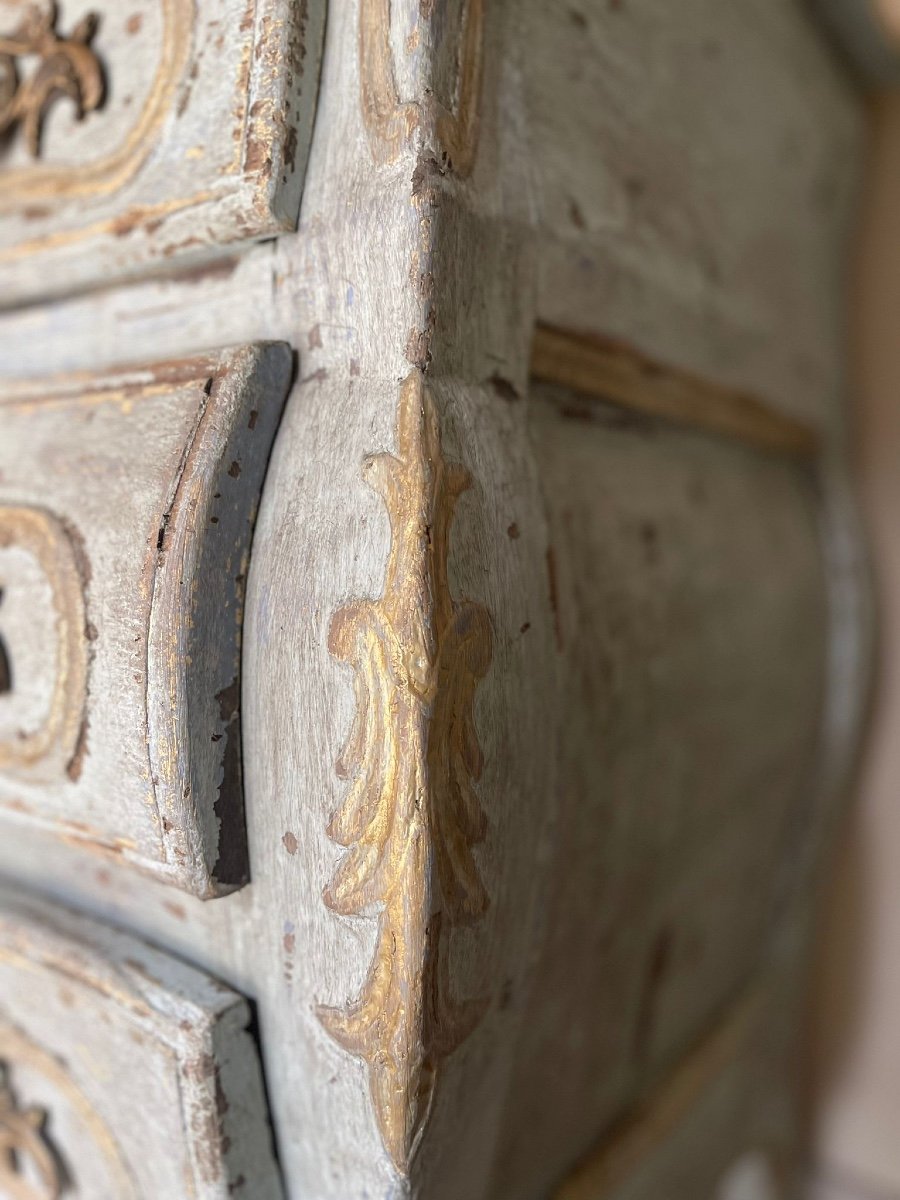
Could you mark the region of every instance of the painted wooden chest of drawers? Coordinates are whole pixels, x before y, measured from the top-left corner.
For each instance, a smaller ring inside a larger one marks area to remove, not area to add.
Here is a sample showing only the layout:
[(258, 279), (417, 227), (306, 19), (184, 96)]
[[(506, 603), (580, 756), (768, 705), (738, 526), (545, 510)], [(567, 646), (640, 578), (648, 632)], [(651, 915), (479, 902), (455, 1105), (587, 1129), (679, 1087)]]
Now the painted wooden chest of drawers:
[(0, 0), (0, 1193), (14, 1196), (477, 1200), (724, 1200), (788, 1198), (800, 1164), (802, 1106), (796, 1091), (812, 901), (852, 757), (865, 678), (866, 607), (843, 452), (841, 277), (863, 132), (858, 95), (808, 11), (792, 1), (596, 0), (182, 0), (179, 0)]

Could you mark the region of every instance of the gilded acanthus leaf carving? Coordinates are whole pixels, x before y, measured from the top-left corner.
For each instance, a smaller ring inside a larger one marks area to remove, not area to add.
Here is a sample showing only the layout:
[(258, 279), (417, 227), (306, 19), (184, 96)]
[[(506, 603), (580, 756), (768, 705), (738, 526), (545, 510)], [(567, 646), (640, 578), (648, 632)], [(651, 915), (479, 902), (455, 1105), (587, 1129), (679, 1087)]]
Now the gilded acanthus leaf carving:
[[(105, 94), (101, 63), (89, 45), (99, 21), (95, 13), (88, 13), (66, 38), (56, 32), (58, 13), (56, 3), (51, 3), (43, 9), (37, 5), (29, 5), (20, 24), (14, 32), (0, 35), (0, 137), (21, 126), (29, 150), (35, 158), (39, 154), (43, 121), (52, 102), (59, 97), (68, 97), (74, 103), (79, 120), (100, 105)], [(23, 74), (19, 60), (33, 58), (40, 60), (30, 73)]]
[(0, 1081), (0, 1195), (11, 1200), (58, 1200), (62, 1193), (63, 1179), (58, 1159), (45, 1134), (46, 1113), (38, 1108), (20, 1108), (4, 1074)]
[(467, 470), (443, 458), (436, 408), (420, 373), (415, 370), (402, 385), (397, 428), (398, 455), (382, 453), (365, 460), (364, 477), (383, 499), (390, 519), (391, 545), (382, 598), (351, 603), (336, 613), (330, 627), (329, 651), (354, 669), (356, 700), (355, 721), (337, 769), (351, 787), (329, 826), (329, 837), (348, 849), (325, 893), (325, 903), (336, 913), (347, 915), (377, 911), (378, 931), (374, 956), (359, 996), (345, 1009), (319, 1008), (319, 1016), (329, 1033), (348, 1051), (367, 1062), (372, 1099), (383, 1140), (398, 1170), (406, 1172), (429, 1110), (439, 1064), (468, 1036), (485, 1009), (482, 1000), (457, 1001), (451, 994), (446, 952), (453, 927), (477, 921), (489, 904), (472, 849), (485, 836), (486, 818), (474, 788), (484, 764), (474, 722), (474, 695), (493, 657), (491, 623), (485, 607), (452, 598), (447, 571), (450, 527), (458, 497), (471, 485)]

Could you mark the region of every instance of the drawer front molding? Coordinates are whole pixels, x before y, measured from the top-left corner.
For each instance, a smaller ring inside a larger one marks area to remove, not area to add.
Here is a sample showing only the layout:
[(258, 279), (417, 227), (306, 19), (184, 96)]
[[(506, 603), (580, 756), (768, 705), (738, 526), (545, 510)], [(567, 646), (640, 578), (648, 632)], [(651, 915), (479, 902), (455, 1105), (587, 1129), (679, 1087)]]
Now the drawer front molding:
[(0, 634), (8, 678), (0, 697), (0, 821), (31, 822), (103, 854), (123, 858), (199, 896), (211, 897), (242, 886), (250, 872), (244, 816), (240, 707), (244, 592), (256, 513), (269, 455), (292, 372), (292, 354), (283, 343), (256, 343), (190, 359), (172, 360), (87, 376), (71, 375), (5, 385), (0, 391), (0, 589)]
[(342, 916), (361, 915), (381, 904), (374, 958), (359, 996), (345, 1009), (321, 1007), (318, 1014), (329, 1033), (346, 1049), (368, 1064), (372, 1099), (383, 1140), (397, 1168), (405, 1173), (428, 1114), (439, 1065), (469, 1034), (484, 1013), (484, 1000), (458, 1001), (449, 994), (448, 945), (453, 927), (478, 921), (490, 903), (471, 848), (485, 837), (487, 820), (473, 786), (482, 773), (483, 760), (474, 723), (474, 694), (492, 659), (492, 630), (488, 612), (482, 605), (453, 599), (447, 572), (450, 528), (457, 499), (472, 484), (468, 471), (443, 457), (437, 409), (418, 370), (402, 384), (397, 425), (397, 456), (385, 452), (366, 459), (363, 478), (382, 498), (391, 522), (391, 547), (381, 599), (355, 601), (336, 612), (329, 631), (330, 653), (353, 668), (357, 701), (355, 721), (336, 771), (351, 782), (346, 798), (329, 825), (329, 837), (348, 849), (324, 895), (327, 906)]
[[(26, 901), (12, 888), (0, 888), (0, 1065), (0, 1191), (13, 1200), (53, 1200), (62, 1195), (133, 1200), (182, 1196), (202, 1200), (243, 1197), (247, 1200), (282, 1200), (283, 1192), (274, 1155), (259, 1057), (247, 1001), (223, 982), (133, 937), (40, 901)], [(34, 1185), (36, 1167), (42, 1184)]]
[[(20, 26), (9, 35), (0, 35), (0, 136), (20, 125), (32, 157), (38, 157), (44, 115), (53, 101), (66, 95), (74, 102), (79, 120), (99, 107), (104, 95), (104, 81), (100, 62), (90, 46), (97, 24), (97, 15), (89, 12), (75, 27), (67, 38), (55, 32), (58, 19), (57, 6), (53, 4), (42, 12), (37, 6), (27, 9)], [(31, 75), (23, 79), (17, 59), (38, 56), (40, 63)]]
[[(225, 248), (295, 229), (315, 106), (320, 46), (324, 27), (324, 0), (298, 5), (289, 0), (245, 0), (238, 12), (223, 20), (219, 5), (198, 5), (189, 0), (126, 0), (105, 10), (90, 47), (65, 41), (69, 54), (94, 55), (117, 92), (92, 124), (90, 140), (55, 110), (42, 126), (40, 160), (27, 160), (11, 143), (0, 161), (0, 308), (137, 275), (178, 261), (199, 262), (221, 255)], [(82, 107), (96, 107), (102, 94), (102, 76), (85, 74)], [(0, 81), (0, 123), (4, 110)]]
[(585, 400), (599, 401), (649, 418), (658, 418), (675, 425), (694, 428), (774, 454), (798, 460), (814, 461), (821, 448), (816, 428), (781, 413), (755, 395), (713, 382), (692, 372), (663, 363), (620, 340), (538, 324), (533, 335), (530, 372), (535, 380), (571, 389)]

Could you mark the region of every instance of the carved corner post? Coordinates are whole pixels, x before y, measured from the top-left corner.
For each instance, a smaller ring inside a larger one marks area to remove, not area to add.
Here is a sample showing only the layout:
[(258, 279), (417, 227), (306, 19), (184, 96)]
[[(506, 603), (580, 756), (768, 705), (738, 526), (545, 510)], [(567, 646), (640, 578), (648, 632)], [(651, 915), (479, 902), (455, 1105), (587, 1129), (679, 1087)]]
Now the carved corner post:
[[(296, 905), (284, 915), (290, 970), (279, 1019), (293, 1022), (292, 1056), (302, 1059), (303, 1094), (291, 1095), (290, 1175), (324, 1200), (366, 1194), (476, 1200), (490, 1195), (493, 1158), (530, 963), (554, 758), (554, 633), (546, 582), (546, 522), (526, 431), (524, 396), (532, 315), (529, 254), (509, 215), (526, 217), (527, 187), (498, 172), (499, 106), (514, 103), (487, 46), (507, 36), (505, 6), (493, 6), (489, 21), (481, 0), (429, 7), (408, 1), (347, 0), (329, 13), (334, 46), (356, 46), (357, 56), (334, 55), (300, 226), (329, 242), (328, 274), (313, 281), (321, 323), (308, 330), (297, 384), (276, 446), (256, 533), (248, 596), (246, 725), (249, 804), (278, 793), (291, 815), (290, 827), (265, 832), (284, 846), (282, 869)], [(316, 154), (328, 142), (334, 176), (318, 185)], [(352, 89), (360, 103), (326, 106)]]
[(338, 765), (338, 774), (352, 783), (328, 830), (332, 839), (348, 849), (324, 895), (333, 912), (352, 917), (380, 905), (375, 955), (358, 998), (347, 1009), (320, 1008), (320, 1019), (337, 1042), (366, 1063), (378, 1126), (395, 1166), (405, 1174), (430, 1111), (440, 1062), (463, 1042), (484, 1014), (486, 998), (459, 1002), (450, 994), (449, 941), (454, 927), (479, 920), (490, 903), (472, 848), (486, 838), (487, 818), (473, 784), (482, 775), (483, 759), (474, 718), (475, 691), (492, 659), (492, 629), (484, 605), (454, 600), (448, 577), (449, 539), (456, 501), (472, 482), (466, 470), (444, 459), (436, 407), (421, 373), (414, 369), (400, 387), (397, 428), (397, 456), (383, 453), (365, 461), (365, 475), (386, 506), (391, 528), (391, 544), (382, 598), (354, 602), (338, 611), (330, 624), (329, 650), (353, 668), (357, 708), (350, 736)]

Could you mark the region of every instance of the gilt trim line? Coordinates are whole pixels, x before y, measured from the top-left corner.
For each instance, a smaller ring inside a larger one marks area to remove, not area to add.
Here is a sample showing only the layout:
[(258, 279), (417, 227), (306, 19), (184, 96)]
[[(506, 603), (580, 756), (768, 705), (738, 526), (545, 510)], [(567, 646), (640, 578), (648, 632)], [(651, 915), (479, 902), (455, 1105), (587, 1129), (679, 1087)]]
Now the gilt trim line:
[(739, 441), (770, 453), (798, 459), (814, 459), (820, 448), (817, 430), (780, 413), (755, 396), (716, 383), (682, 369), (658, 363), (622, 341), (597, 335), (577, 333), (547, 325), (538, 325), (534, 333), (530, 370), (533, 379), (570, 388), (584, 395), (629, 410)]
[(469, 1036), (487, 1007), (484, 999), (457, 1000), (451, 996), (447, 955), (453, 928), (477, 922), (490, 902), (473, 855), (473, 846), (483, 840), (488, 822), (473, 785), (482, 775), (483, 758), (474, 723), (474, 696), (492, 658), (492, 627), (485, 607), (452, 598), (447, 572), (450, 529), (457, 499), (472, 483), (467, 470), (443, 458), (437, 410), (421, 374), (415, 370), (402, 384), (397, 425), (397, 456), (384, 452), (365, 459), (363, 477), (383, 499), (390, 520), (391, 544), (382, 598), (352, 602), (335, 613), (329, 631), (329, 652), (354, 670), (356, 717), (336, 771), (351, 784), (327, 831), (332, 840), (348, 848), (323, 896), (328, 908), (345, 917), (380, 909), (375, 953), (360, 994), (345, 1008), (320, 1007), (317, 1013), (326, 1030), (345, 1050), (367, 1063), (372, 1102), (382, 1139), (397, 1169), (405, 1175), (427, 1119), (441, 1062)]
[(56, 617), (56, 646), (54, 681), (48, 711), (42, 723), (33, 730), (0, 738), (0, 770), (26, 771), (48, 759), (63, 759), (55, 765), (75, 780), (80, 770), (80, 754), (84, 749), (88, 667), (84, 575), (76, 535), (51, 513), (37, 507), (0, 505), (0, 549), (15, 548), (29, 553), (38, 563), (50, 587), (51, 601)]

